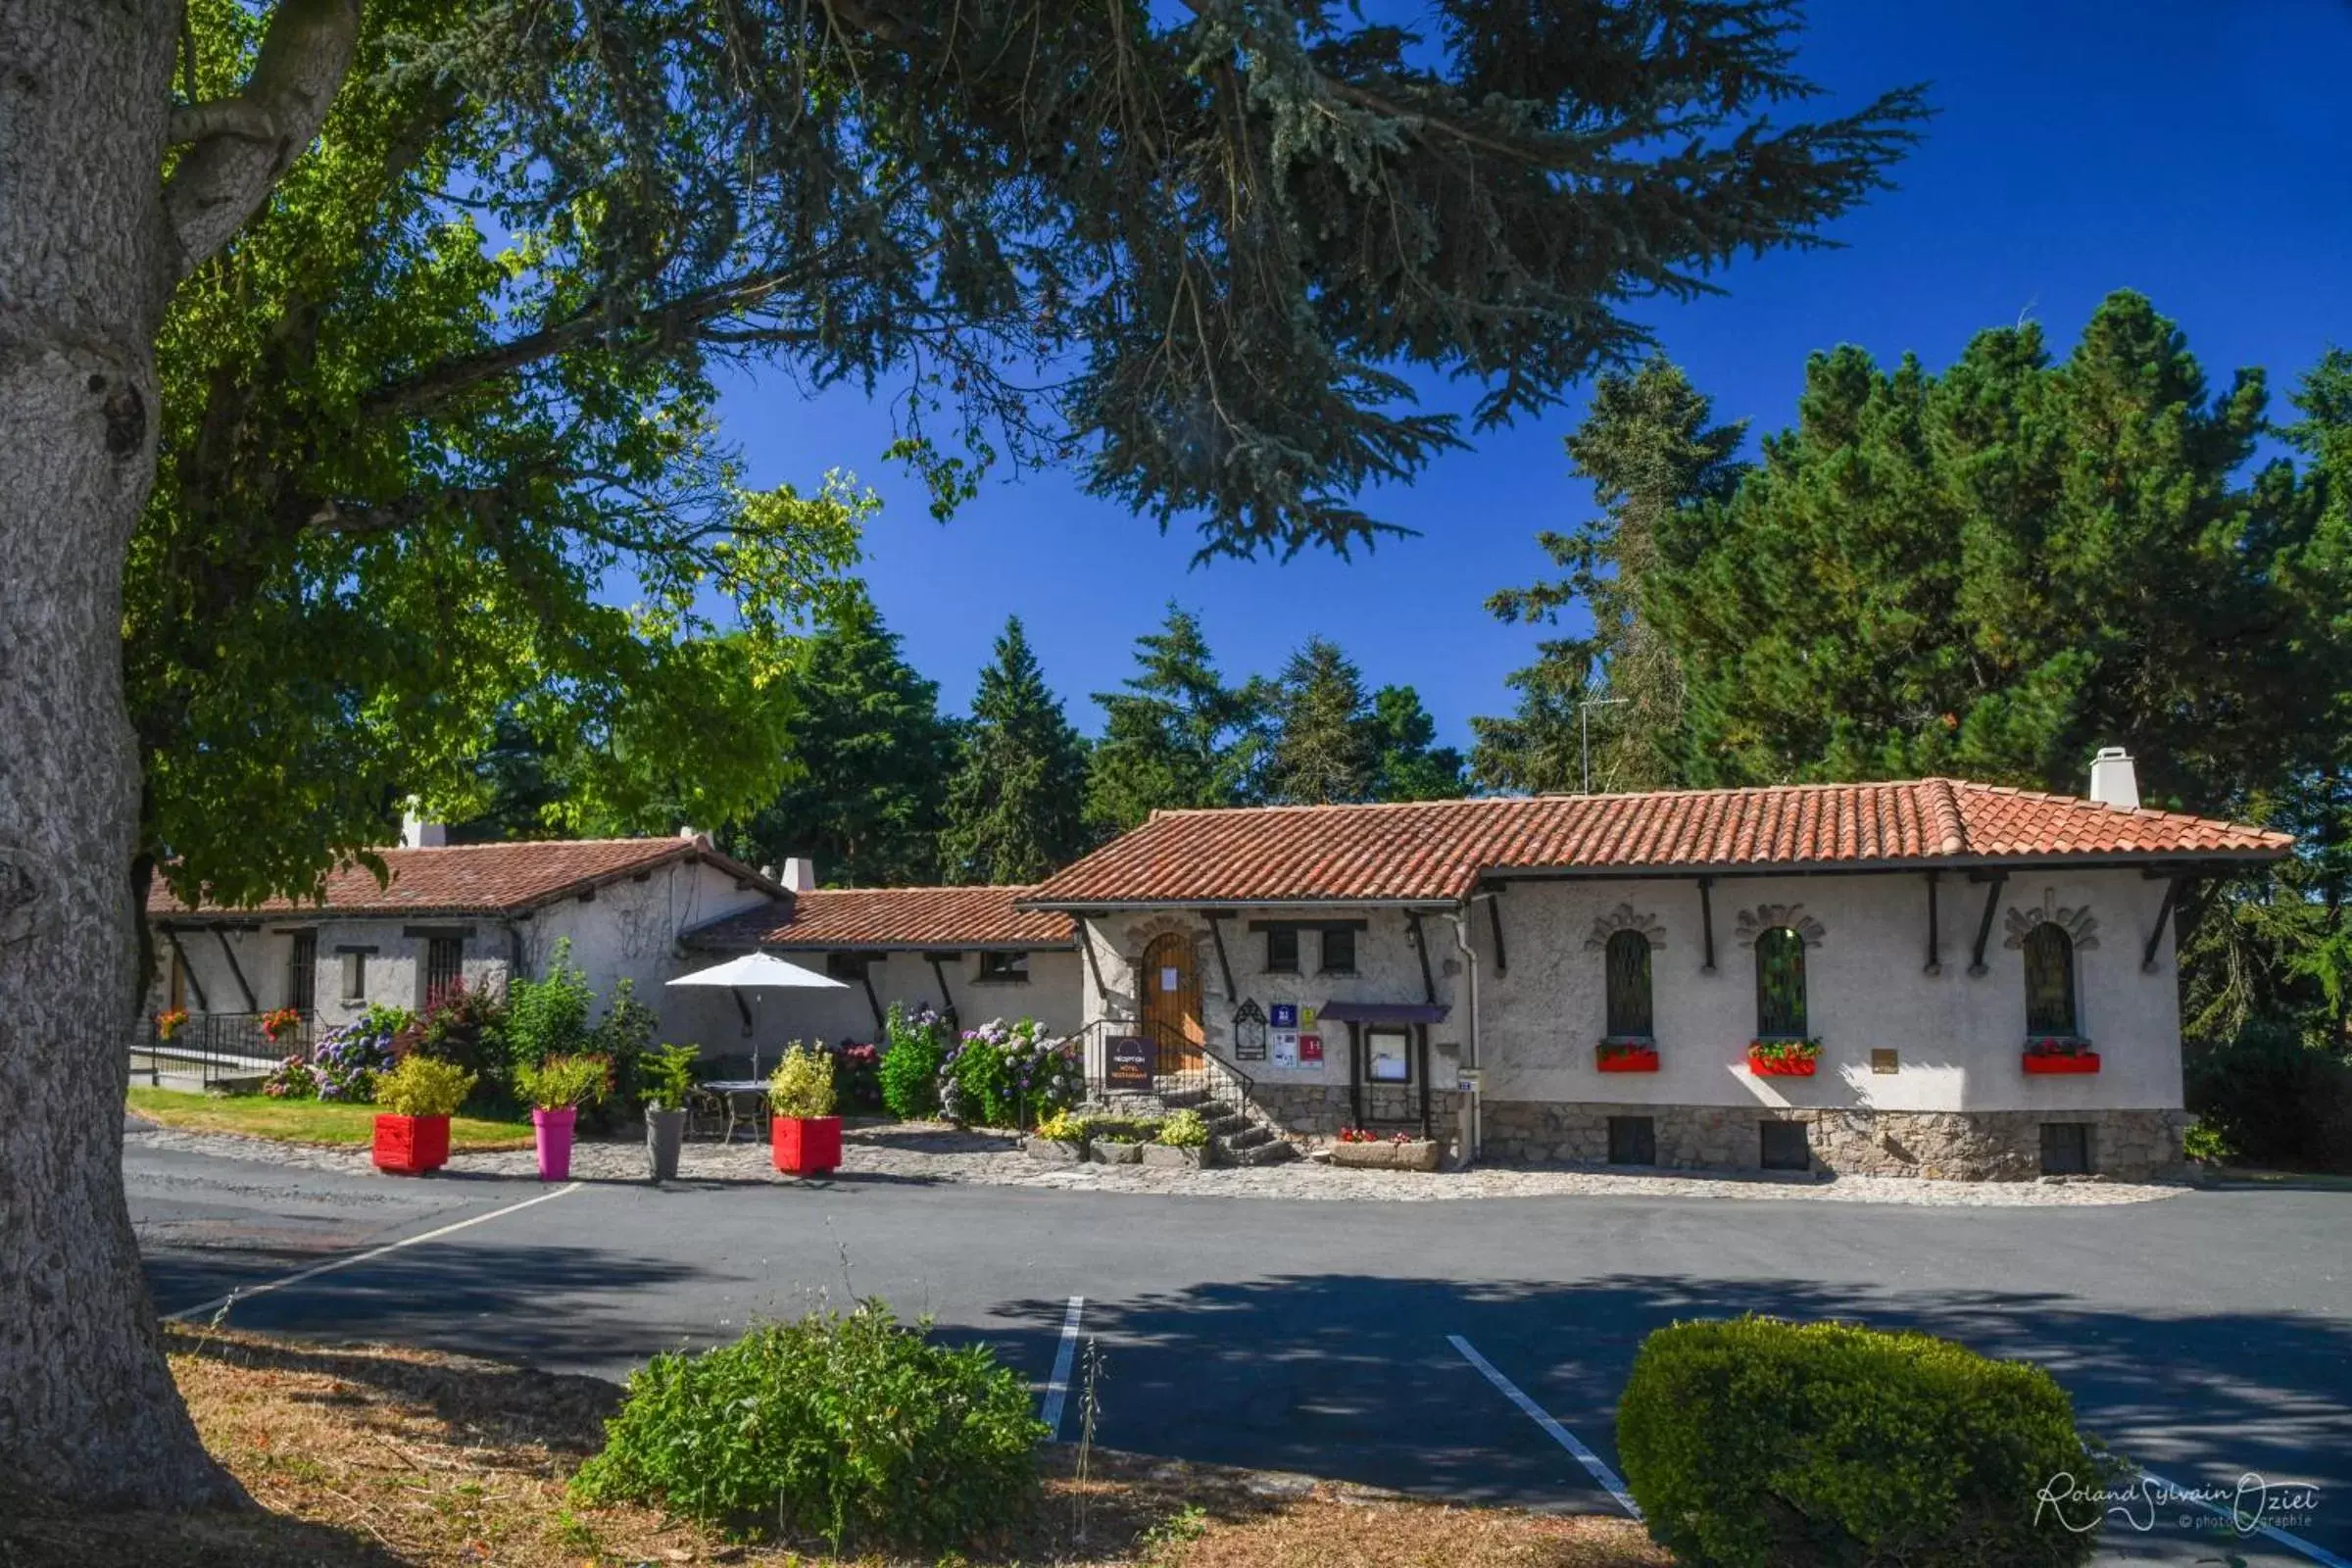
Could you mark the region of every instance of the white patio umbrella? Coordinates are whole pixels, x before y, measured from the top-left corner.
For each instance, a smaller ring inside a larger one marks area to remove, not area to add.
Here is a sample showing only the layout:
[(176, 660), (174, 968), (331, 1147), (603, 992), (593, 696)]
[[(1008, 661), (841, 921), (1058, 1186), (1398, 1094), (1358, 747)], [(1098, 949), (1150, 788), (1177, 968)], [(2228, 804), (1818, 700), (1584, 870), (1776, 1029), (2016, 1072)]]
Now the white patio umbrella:
[[(757, 952), (672, 979), (667, 986), (697, 986), (729, 989), (744, 1019), (747, 1033), (751, 1031), (751, 1012), (742, 993), (748, 990), (788, 989), (848, 989), (847, 983), (763, 952)], [(759, 1076), (759, 1054), (755, 1037), (753, 1060), (754, 1077)]]

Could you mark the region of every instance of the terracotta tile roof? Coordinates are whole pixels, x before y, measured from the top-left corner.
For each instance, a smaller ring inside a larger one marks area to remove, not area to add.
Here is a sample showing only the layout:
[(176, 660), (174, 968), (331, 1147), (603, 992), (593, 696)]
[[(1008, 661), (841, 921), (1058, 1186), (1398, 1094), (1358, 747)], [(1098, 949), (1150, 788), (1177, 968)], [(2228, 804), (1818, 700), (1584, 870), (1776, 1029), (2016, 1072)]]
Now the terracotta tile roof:
[(2287, 835), (2172, 812), (2114, 808), (2084, 800), (1942, 779), (1617, 795), (1478, 799), (1407, 804), (1165, 811), (1045, 881), (1022, 902), (1032, 908), (1172, 903), (1458, 901), (1485, 875), (1521, 870), (1724, 870), (1873, 864), (1970, 864), (2006, 859), (2277, 859), (2292, 849)]
[(518, 912), (680, 859), (698, 859), (781, 895), (785, 890), (765, 877), (691, 839), (538, 841), (378, 851), (390, 878), (383, 884), (362, 864), (340, 866), (325, 879), (322, 902), (274, 899), (245, 909), (208, 904), (195, 909), (172, 897), (158, 882), (148, 899), (150, 916), (238, 917), (259, 914), (328, 913), (351, 917)]
[(1074, 923), (1062, 913), (1023, 911), (1014, 902), (1033, 891), (1026, 887), (1001, 885), (820, 890), (794, 895), (789, 911), (754, 910), (690, 932), (685, 940), (695, 947), (738, 951), (754, 948), (845, 950), (858, 949), (942, 950), (1075, 948)]

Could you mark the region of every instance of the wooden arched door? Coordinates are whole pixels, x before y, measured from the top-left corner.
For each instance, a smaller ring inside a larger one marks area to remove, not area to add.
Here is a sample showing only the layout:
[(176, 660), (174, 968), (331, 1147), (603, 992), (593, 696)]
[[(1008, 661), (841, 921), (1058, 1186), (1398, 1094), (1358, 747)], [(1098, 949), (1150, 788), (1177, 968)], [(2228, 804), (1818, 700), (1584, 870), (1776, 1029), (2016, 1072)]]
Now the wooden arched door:
[(1203, 1066), (1201, 1050), (1204, 1037), (1200, 1017), (1200, 999), (1194, 939), (1186, 933), (1167, 933), (1154, 938), (1145, 948), (1141, 964), (1142, 1015), (1145, 1033), (1152, 1041), (1159, 1073), (1198, 1071)]

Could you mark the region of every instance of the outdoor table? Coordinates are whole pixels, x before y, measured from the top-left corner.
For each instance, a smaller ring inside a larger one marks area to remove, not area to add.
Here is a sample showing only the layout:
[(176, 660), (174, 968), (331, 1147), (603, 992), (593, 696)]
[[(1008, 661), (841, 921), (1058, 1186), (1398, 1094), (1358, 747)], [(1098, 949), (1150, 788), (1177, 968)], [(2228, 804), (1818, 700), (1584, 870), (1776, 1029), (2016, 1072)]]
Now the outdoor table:
[[(701, 1091), (717, 1097), (726, 1114), (726, 1127), (722, 1137), (722, 1145), (730, 1142), (738, 1121), (756, 1117), (763, 1107), (769, 1085), (765, 1079), (710, 1080), (698, 1086)], [(738, 1097), (753, 1096), (754, 1104), (749, 1116), (738, 1115)]]

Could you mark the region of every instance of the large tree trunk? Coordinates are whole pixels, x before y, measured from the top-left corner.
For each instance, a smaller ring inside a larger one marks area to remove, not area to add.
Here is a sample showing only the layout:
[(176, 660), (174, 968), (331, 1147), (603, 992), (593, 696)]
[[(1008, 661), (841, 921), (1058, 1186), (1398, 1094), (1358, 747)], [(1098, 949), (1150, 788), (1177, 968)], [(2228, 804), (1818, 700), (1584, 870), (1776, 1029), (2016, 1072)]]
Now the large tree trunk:
[(125, 1059), (138, 990), (130, 880), (140, 778), (122, 689), (122, 581), (128, 542), (154, 476), (158, 395), (153, 344), (162, 305), (182, 262), (164, 218), (161, 177), (178, 17), (172, 0), (0, 0), (0, 1494), (15, 1489), (87, 1502), (183, 1505), (243, 1495), (205, 1453), (168, 1373), (126, 1209), (121, 1175)]

